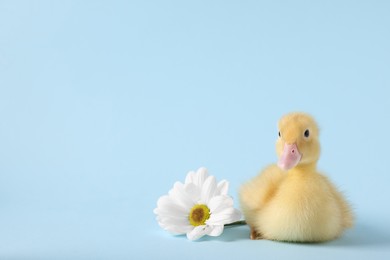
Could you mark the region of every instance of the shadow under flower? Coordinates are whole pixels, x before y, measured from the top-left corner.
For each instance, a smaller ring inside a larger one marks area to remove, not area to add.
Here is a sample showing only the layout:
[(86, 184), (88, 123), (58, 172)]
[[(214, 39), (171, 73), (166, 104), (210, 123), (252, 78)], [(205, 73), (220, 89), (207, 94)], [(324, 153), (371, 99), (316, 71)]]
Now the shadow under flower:
[(238, 226), (226, 227), (224, 230), (224, 232), (220, 238), (221, 238), (221, 241), (225, 242), (229, 242), (241, 240), (249, 240), (250, 231), (248, 226), (246, 225), (244, 226)]
[(237, 226), (225, 227), (223, 232), (220, 236), (216, 237), (209, 236), (205, 236), (196, 241), (198, 242), (209, 241), (211, 241), (232, 242), (242, 240), (249, 240), (249, 236), (250, 232), (249, 228), (247, 225)]

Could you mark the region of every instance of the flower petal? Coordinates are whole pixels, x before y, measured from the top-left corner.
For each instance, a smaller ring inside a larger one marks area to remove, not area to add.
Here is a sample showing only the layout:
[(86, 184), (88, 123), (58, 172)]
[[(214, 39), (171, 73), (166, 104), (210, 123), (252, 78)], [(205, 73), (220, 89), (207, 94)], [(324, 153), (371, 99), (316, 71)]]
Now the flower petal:
[(201, 197), (201, 191), (200, 187), (197, 186), (193, 183), (189, 183), (184, 185), (184, 189), (185, 191), (191, 199), (194, 204), (198, 203)]
[(232, 207), (233, 207), (233, 199), (229, 196), (225, 195), (222, 195), (218, 196), (212, 197), (208, 204), (209, 209), (212, 214), (215, 214), (227, 208)]
[(183, 207), (178, 204), (169, 196), (165, 195), (165, 196), (160, 197), (158, 201), (157, 202), (158, 207), (154, 210), (154, 213), (158, 215), (160, 214), (171, 215), (185, 216), (188, 215), (188, 211), (186, 211)]
[(160, 223), (160, 226), (165, 230), (171, 233), (176, 235), (185, 234), (191, 231), (193, 227), (191, 226), (173, 225), (169, 224), (165, 224), (161, 225)]
[(184, 226), (190, 226), (190, 224), (187, 218), (180, 218), (159, 216), (157, 219), (158, 223), (162, 225), (167, 225)]
[(207, 178), (208, 176), (208, 172), (206, 168), (204, 167), (200, 167), (197, 171), (194, 177), (194, 184), (198, 186), (202, 186)]
[(184, 218), (188, 218), (189, 213), (174, 212), (169, 210), (170, 209), (164, 208), (155, 208), (153, 212), (158, 216), (165, 218), (168, 217), (173, 218), (177, 218), (181, 219)]
[(222, 233), (224, 229), (224, 225), (215, 225), (211, 227), (211, 233), (210, 231), (208, 235), (211, 236), (220, 236)]
[(222, 225), (231, 223), (237, 221), (241, 218), (241, 214), (238, 210), (231, 207), (229, 208), (227, 208), (220, 212), (216, 214), (211, 214), (210, 218), (206, 221), (206, 224), (211, 225)]
[(201, 202), (207, 205), (208, 203), (214, 195), (216, 191), (216, 180), (214, 176), (209, 176), (204, 183), (202, 187), (201, 194)]
[(237, 209), (236, 208), (232, 217), (233, 220), (230, 222), (226, 224), (229, 224), (233, 222), (238, 221), (241, 219), (242, 215), (241, 211)]
[(201, 225), (196, 227), (191, 231), (187, 233), (187, 238), (190, 240), (196, 240), (202, 237), (208, 233), (210, 232), (210, 227), (206, 225)]
[(222, 195), (227, 195), (229, 186), (229, 182), (225, 180), (223, 180), (219, 182), (217, 186), (217, 193), (215, 194)]
[(195, 176), (195, 172), (193, 171), (192, 171), (188, 172), (188, 173), (185, 180), (185, 184), (192, 183), (194, 183)]
[(195, 203), (192, 199), (192, 198), (186, 191), (183, 184), (179, 182), (175, 182), (174, 186), (170, 195), (173, 199), (175, 201), (188, 212), (190, 212), (189, 211)]
[(158, 215), (171, 216), (176, 216), (183, 217), (188, 216), (188, 211), (185, 210), (174, 202), (169, 196), (164, 196), (159, 199), (158, 207), (153, 210), (154, 214)]

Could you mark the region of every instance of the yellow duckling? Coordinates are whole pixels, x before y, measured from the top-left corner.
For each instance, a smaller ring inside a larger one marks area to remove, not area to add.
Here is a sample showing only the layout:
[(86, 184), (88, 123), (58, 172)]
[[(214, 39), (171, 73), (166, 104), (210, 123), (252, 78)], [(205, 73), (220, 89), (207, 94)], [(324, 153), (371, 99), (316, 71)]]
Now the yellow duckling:
[(293, 113), (283, 116), (279, 122), (279, 137), (276, 143), (276, 150), (279, 157), (278, 165), (273, 164), (264, 169), (262, 173), (242, 186), (240, 190), (240, 198), (242, 210), (246, 220), (251, 229), (250, 239), (266, 239), (283, 241), (306, 242), (317, 242), (330, 240), (339, 237), (345, 229), (353, 225), (353, 216), (350, 207), (342, 195), (328, 179), (317, 171), (316, 165), (320, 155), (319, 132), (317, 125), (312, 117), (303, 113)]

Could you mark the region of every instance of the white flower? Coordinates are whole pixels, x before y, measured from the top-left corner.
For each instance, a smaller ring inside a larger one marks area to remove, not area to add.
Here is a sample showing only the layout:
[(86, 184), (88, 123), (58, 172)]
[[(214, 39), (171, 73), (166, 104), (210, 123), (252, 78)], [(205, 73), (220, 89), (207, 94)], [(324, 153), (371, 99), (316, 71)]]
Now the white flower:
[(219, 236), (223, 231), (225, 225), (239, 220), (241, 217), (241, 212), (233, 207), (233, 199), (227, 195), (228, 189), (228, 183), (225, 179), (217, 184), (216, 180), (214, 176), (209, 176), (205, 168), (199, 168), (196, 173), (192, 171), (188, 173), (184, 184), (177, 181), (167, 195), (160, 197), (157, 203), (157, 208), (153, 211), (157, 216), (157, 221), (162, 228), (173, 234), (187, 234), (187, 238), (191, 240), (195, 240), (205, 235), (214, 236)]

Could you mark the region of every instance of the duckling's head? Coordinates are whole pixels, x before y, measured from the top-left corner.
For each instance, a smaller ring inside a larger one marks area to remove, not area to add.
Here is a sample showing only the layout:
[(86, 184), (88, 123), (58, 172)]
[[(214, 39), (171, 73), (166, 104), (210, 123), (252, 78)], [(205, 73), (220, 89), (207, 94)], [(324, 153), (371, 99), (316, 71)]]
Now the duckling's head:
[(319, 134), (319, 129), (314, 119), (310, 115), (303, 113), (291, 113), (282, 117), (278, 123), (279, 135), (276, 145), (276, 150), (279, 157), (278, 166), (284, 170), (288, 170), (298, 166), (304, 166), (315, 165), (319, 158), (320, 152), (320, 146), (318, 138)]

